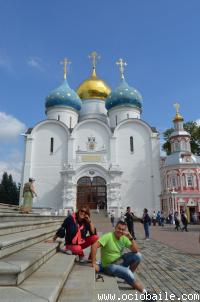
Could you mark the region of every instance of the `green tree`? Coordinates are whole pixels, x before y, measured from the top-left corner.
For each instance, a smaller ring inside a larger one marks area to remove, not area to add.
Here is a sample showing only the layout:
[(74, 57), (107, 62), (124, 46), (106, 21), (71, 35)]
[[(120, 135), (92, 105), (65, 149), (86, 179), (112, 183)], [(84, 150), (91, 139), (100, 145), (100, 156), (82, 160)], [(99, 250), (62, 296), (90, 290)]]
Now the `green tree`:
[(12, 174), (8, 175), (7, 172), (4, 172), (2, 178), (0, 185), (0, 202), (10, 204), (19, 204), (19, 199), (20, 185), (19, 183), (17, 187), (16, 183), (13, 181)]
[[(191, 152), (196, 155), (200, 155), (200, 126), (198, 126), (196, 122), (190, 121), (183, 124), (185, 131), (187, 131), (191, 136), (191, 142), (190, 140), (191, 146)], [(166, 142), (162, 145), (162, 149), (167, 153), (167, 155), (171, 154), (170, 136), (174, 130), (173, 128), (168, 128), (170, 129), (165, 129), (167, 130), (163, 133), (163, 137), (165, 141)]]

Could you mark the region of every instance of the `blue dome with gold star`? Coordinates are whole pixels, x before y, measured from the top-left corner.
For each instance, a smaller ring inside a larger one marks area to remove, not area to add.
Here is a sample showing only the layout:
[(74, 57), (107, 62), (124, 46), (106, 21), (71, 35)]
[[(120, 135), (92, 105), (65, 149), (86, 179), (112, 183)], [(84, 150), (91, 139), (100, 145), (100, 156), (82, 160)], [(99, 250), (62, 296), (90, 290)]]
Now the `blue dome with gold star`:
[(50, 93), (46, 98), (45, 106), (47, 110), (48, 109), (51, 107), (60, 106), (65, 106), (70, 107), (76, 110), (76, 111), (80, 111), (82, 104), (81, 100), (75, 91), (69, 87), (67, 80), (65, 79), (63, 83), (57, 88), (50, 92)]
[(118, 87), (110, 93), (110, 94), (106, 100), (105, 105), (106, 109), (109, 110), (117, 106), (124, 106), (124, 105), (133, 107), (138, 108), (141, 112), (142, 110), (142, 97), (140, 93), (134, 88), (129, 86), (125, 80), (126, 79), (122, 78), (120, 83)]

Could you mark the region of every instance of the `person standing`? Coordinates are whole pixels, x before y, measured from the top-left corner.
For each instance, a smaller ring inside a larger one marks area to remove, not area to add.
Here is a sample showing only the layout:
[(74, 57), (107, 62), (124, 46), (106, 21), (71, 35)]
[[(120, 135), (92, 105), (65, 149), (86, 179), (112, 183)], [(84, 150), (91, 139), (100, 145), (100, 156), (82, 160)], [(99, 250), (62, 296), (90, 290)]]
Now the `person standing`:
[(115, 223), (115, 218), (113, 214), (111, 214), (111, 218), (110, 216), (112, 226), (114, 229)]
[(37, 194), (35, 191), (34, 184), (35, 179), (31, 178), (30, 177), (28, 182), (24, 184), (23, 191), (23, 203), (20, 210), (23, 213), (28, 214), (32, 209), (33, 197), (38, 195)]
[(156, 215), (155, 210), (152, 215), (152, 218), (153, 226), (156, 226)]
[(160, 218), (160, 223), (163, 228), (164, 226), (165, 219), (163, 211), (161, 211)]
[(178, 212), (175, 212), (174, 216), (175, 226), (175, 230), (177, 230), (178, 232), (179, 228), (181, 229), (180, 225), (180, 221), (179, 217)]
[(134, 231), (134, 215), (132, 211), (131, 213), (131, 209), (130, 206), (128, 206), (125, 214), (125, 221), (127, 225), (128, 229), (129, 232), (134, 239), (135, 241), (136, 239)]
[(188, 221), (187, 216), (184, 210), (183, 212), (182, 210), (181, 219), (183, 226), (182, 231), (186, 230), (184, 231), (188, 232), (187, 225), (188, 227)]
[(149, 228), (149, 227), (151, 223), (151, 219), (148, 214), (148, 210), (145, 208), (143, 212), (142, 223), (143, 221), (144, 226), (145, 236), (145, 240), (149, 240), (150, 235)]

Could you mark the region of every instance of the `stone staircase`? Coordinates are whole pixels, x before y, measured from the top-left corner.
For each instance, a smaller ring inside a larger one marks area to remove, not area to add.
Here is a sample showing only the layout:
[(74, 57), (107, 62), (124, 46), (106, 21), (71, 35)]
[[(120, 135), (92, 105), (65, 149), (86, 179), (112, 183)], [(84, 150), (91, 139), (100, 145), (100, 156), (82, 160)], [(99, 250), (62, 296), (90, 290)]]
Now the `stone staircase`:
[[(86, 301), (91, 302), (98, 301), (97, 294), (108, 291), (108, 282), (95, 282), (95, 273), (93, 268), (89, 265), (80, 265), (75, 263), (75, 256), (56, 253), (60, 242), (50, 242), (46, 239), (52, 238), (56, 231), (64, 220), (64, 217), (58, 216), (43, 216), (39, 213), (21, 214), (18, 207), (2, 204), (0, 204), (0, 301), (5, 302), (33, 302), (41, 302), (47, 301), (51, 302), (78, 301)], [(109, 220), (105, 217), (104, 213), (97, 214), (93, 213), (93, 219), (99, 231)], [(115, 279), (110, 278), (109, 283), (115, 292), (119, 291)], [(104, 279), (109, 278), (105, 276)]]

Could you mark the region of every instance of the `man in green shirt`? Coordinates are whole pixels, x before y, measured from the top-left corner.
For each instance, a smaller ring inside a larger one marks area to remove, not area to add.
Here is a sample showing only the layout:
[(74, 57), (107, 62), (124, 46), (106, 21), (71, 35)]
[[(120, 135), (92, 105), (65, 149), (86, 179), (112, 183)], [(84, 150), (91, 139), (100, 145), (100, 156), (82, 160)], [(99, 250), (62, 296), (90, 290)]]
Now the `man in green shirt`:
[[(134, 272), (141, 260), (141, 255), (137, 244), (128, 231), (126, 231), (126, 223), (120, 220), (116, 225), (114, 231), (103, 235), (93, 246), (92, 251), (92, 265), (98, 273), (101, 269), (105, 273), (109, 275), (116, 276), (123, 279), (130, 285), (135, 289), (145, 294), (147, 291), (140, 282), (135, 280)], [(96, 254), (98, 248), (101, 248), (101, 265), (96, 265)], [(130, 249), (130, 252), (123, 254), (124, 247)]]

